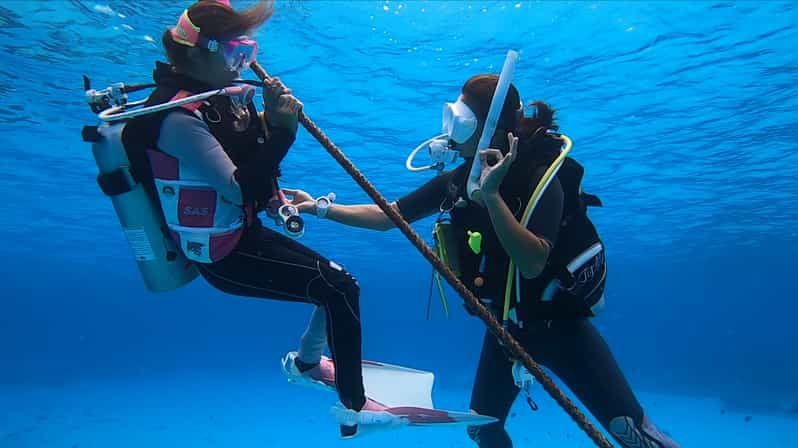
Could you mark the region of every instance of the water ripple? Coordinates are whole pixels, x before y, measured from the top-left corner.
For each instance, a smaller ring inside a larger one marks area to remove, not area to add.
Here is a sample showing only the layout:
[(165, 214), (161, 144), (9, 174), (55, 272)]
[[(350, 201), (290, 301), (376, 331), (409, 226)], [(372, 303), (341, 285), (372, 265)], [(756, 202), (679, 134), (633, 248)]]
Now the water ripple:
[[(507, 48), (516, 47), (522, 54), (515, 81), (526, 100), (541, 98), (556, 106), (563, 131), (575, 139), (574, 155), (587, 166), (586, 188), (601, 195), (608, 207), (594, 213), (607, 239), (627, 255), (665, 253), (674, 239), (703, 250), (745, 240), (756, 244), (777, 233), (789, 234), (798, 222), (798, 210), (791, 206), (798, 191), (798, 119), (798, 59), (792, 49), (797, 36), (798, 11), (792, 3), (737, 4), (696, 2), (689, 4), (600, 2), (590, 3), (521, 2), (519, 7), (503, 2), (354, 2), (346, 9), (336, 2), (279, 2), (276, 16), (260, 33), (265, 68), (289, 83), (306, 104), (306, 111), (389, 197), (399, 197), (430, 177), (404, 172), (403, 163), (407, 150), (439, 129), (441, 103), (455, 99), (464, 80), (475, 73), (499, 71)], [(22, 219), (42, 229), (68, 219), (66, 211), (30, 204), (19, 193), (20, 186), (38, 186), (33, 197), (62, 193), (88, 218), (107, 221), (107, 201), (93, 185), (94, 167), (87, 146), (78, 139), (81, 126), (93, 122), (80, 89), (82, 73), (89, 73), (98, 87), (115, 81), (147, 82), (155, 59), (164, 59), (158, 44), (161, 33), (174, 22), (184, 6), (178, 3), (73, 0), (64, 2), (11, 2), (0, 7), (0, 123), (10, 129), (0, 156), (1, 193), (11, 198)], [(302, 134), (286, 162), (286, 179), (314, 192), (336, 190), (342, 198), (367, 199), (313, 140)], [(355, 250), (373, 254), (385, 247), (365, 242)], [(57, 179), (57, 187), (42, 185), (41, 178)], [(23, 45), (23, 38), (39, 44)]]

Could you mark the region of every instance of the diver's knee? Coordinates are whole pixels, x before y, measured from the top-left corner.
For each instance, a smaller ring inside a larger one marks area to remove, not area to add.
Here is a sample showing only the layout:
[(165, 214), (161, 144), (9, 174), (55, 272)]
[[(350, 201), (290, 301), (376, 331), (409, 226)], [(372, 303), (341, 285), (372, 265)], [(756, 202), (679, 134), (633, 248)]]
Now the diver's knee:
[(350, 300), (357, 300), (360, 295), (360, 287), (357, 279), (345, 270), (344, 268), (333, 261), (329, 261), (325, 266), (321, 266), (321, 273), (323, 278), (327, 284), (345, 296)]
[(347, 298), (348, 300), (353, 301), (358, 301), (360, 296), (360, 287), (357, 279), (346, 271), (342, 271), (341, 279), (337, 283), (339, 288)]
[(609, 432), (626, 448), (679, 448), (679, 445), (669, 437), (657, 429), (645, 415), (640, 425), (635, 424), (633, 418), (626, 416), (620, 416), (611, 420), (609, 424)]
[(348, 296), (356, 299), (360, 297), (360, 287), (358, 282), (353, 276), (349, 275), (349, 279), (346, 283), (345, 288)]
[(468, 426), (467, 431), (469, 438), (475, 442), (480, 448), (512, 448), (512, 442), (508, 434), (501, 423), (492, 423), (492, 424), (477, 426)]

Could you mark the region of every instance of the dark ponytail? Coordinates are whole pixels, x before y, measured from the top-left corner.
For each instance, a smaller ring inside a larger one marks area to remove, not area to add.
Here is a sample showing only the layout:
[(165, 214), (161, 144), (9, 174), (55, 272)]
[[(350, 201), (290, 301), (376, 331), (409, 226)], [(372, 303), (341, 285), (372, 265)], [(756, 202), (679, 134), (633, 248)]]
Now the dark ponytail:
[[(200, 34), (205, 37), (223, 40), (233, 38), (250, 32), (262, 25), (271, 17), (274, 11), (274, 5), (272, 0), (261, 0), (255, 5), (245, 10), (237, 12), (224, 2), (213, 0), (201, 0), (188, 8), (188, 14), (193, 24), (200, 28)], [(172, 64), (178, 67), (186, 66), (188, 62), (188, 46), (175, 42), (169, 29), (163, 33), (162, 42), (167, 56)]]
[(531, 116), (522, 118), (518, 128), (518, 132), (521, 137), (531, 140), (548, 130), (558, 130), (560, 126), (556, 123), (555, 110), (549, 105), (541, 100), (537, 100), (532, 102), (529, 106), (533, 108), (533, 112)]
[(530, 116), (522, 118), (517, 131), (519, 136), (519, 149), (518, 158), (514, 164), (520, 167), (529, 167), (521, 170), (521, 174), (514, 174), (523, 178), (530, 178), (539, 165), (550, 165), (560, 152), (561, 144), (560, 140), (552, 138), (546, 134), (550, 130), (556, 131), (560, 128), (556, 121), (555, 110), (545, 102), (537, 100), (528, 105), (533, 108)]

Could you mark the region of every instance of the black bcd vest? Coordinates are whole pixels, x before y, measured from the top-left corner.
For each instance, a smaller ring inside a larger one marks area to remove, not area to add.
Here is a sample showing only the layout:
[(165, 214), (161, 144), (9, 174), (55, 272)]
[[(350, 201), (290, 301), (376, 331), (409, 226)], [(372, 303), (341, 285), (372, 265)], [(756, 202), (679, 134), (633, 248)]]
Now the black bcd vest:
[[(533, 279), (521, 279), (520, 289), (522, 297), (517, 298), (513, 290), (513, 301), (521, 320), (570, 318), (592, 316), (590, 307), (596, 303), (603, 292), (603, 280), (600, 288), (588, 297), (575, 296), (565, 291), (559, 291), (552, 301), (540, 301), (541, 293), (552, 280), (557, 279), (566, 287), (573, 281), (566, 267), (573, 259), (601, 240), (587, 213), (588, 206), (602, 206), (600, 198), (580, 191), (584, 168), (574, 159), (566, 158), (557, 175), (563, 190), (563, 214), (557, 239), (550, 253), (547, 265), (541, 275)], [(487, 302), (498, 314), (503, 307), (509, 259), (494, 230), (487, 209), (466, 199), (465, 184), (468, 174), (468, 169), (459, 169), (449, 187), (449, 201), (459, 201), (459, 206), (454, 206), (450, 212), (458, 243), (457, 252), (460, 258), (461, 280), (476, 295)], [(500, 193), (511, 212), (520, 220), (535, 187), (531, 183), (535, 172), (546, 169), (547, 164), (527, 167), (521, 171), (522, 175), (512, 176), (512, 169), (501, 186)], [(479, 231), (482, 236), (482, 251), (477, 255), (468, 247), (468, 231)]]

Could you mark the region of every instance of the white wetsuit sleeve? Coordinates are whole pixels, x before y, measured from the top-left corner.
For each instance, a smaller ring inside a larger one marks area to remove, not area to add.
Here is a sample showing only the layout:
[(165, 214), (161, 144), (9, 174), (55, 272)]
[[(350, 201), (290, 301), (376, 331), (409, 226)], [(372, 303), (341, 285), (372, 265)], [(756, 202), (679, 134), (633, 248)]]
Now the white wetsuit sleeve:
[(177, 159), (210, 185), (226, 199), (236, 204), (242, 204), (242, 195), (240, 187), (235, 178), (236, 167), (226, 153), (221, 145), (211, 133), (206, 123), (195, 117), (179, 112), (172, 112), (167, 115), (162, 124), (158, 144), (160, 150)]

